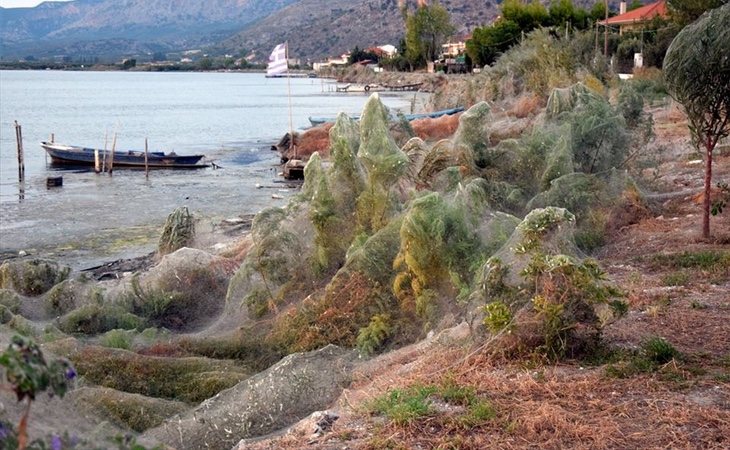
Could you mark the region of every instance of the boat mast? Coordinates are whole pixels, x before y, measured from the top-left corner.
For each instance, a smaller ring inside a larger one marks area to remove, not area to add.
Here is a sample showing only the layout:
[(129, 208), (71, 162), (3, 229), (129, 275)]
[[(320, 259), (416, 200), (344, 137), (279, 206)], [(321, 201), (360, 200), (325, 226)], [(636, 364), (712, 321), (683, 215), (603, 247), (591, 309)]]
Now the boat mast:
[(297, 150), (294, 144), (293, 124), (292, 109), (290, 73), (288, 63), (289, 54), (288, 45), (288, 41), (285, 41), (285, 59), (287, 74), (288, 100), (289, 111), (290, 145), (290, 150), (293, 146), (294, 150), (294, 159), (297, 159)]

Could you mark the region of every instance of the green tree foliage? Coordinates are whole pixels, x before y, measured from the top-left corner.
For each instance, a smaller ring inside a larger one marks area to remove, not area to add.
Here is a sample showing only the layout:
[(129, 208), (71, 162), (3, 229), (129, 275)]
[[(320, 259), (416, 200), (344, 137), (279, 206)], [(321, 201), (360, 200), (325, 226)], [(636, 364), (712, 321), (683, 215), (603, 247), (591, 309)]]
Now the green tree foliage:
[(684, 26), (696, 20), (706, 11), (717, 8), (728, 3), (728, 0), (668, 0), (667, 4), (673, 21), (682, 26)]
[(491, 65), (497, 57), (522, 40), (524, 34), (541, 27), (554, 27), (562, 29), (567, 25), (571, 29), (585, 29), (590, 27), (594, 14), (603, 13), (605, 9), (596, 10), (589, 13), (581, 8), (576, 8), (571, 0), (557, 0), (553, 2), (548, 10), (538, 0), (527, 4), (520, 0), (506, 0), (502, 5), (502, 11), (501, 18), (491, 25), (474, 29), (472, 39), (466, 42), (468, 55), (476, 65)]
[[(64, 359), (54, 359), (48, 364), (38, 344), (28, 339), (17, 335), (12, 337), (10, 345), (0, 356), (0, 365), (3, 369), (4, 377), (9, 384), (10, 390), (15, 393), (18, 403), (27, 400), (26, 408), (18, 426), (17, 444), (20, 449), (26, 448), (27, 440), (27, 427), (31, 403), (35, 400), (37, 394), (47, 390), (49, 396), (57, 395), (62, 398), (69, 389), (77, 373), (68, 360)], [(5, 440), (7, 433), (3, 433), (0, 437)], [(1, 427), (0, 431), (4, 431)]]
[(697, 146), (703, 146), (706, 152), (705, 165), (705, 181), (702, 234), (707, 238), (710, 234), (710, 224), (709, 220), (711, 203), (710, 195), (712, 182), (712, 153), (718, 141), (730, 134), (730, 58), (728, 54), (730, 47), (730, 3), (709, 12), (697, 21), (683, 29), (677, 36), (668, 50), (664, 63), (664, 74), (667, 87), (671, 95), (684, 106), (688, 117), (689, 127)]
[(551, 3), (549, 10), (549, 18), (550, 24), (559, 27), (563, 27), (567, 23), (577, 28), (584, 28), (587, 26), (586, 21), (588, 14), (583, 8), (576, 8), (573, 4), (572, 0), (556, 0)]
[(496, 22), (493, 26), (475, 28), (471, 39), (466, 42), (466, 52), (475, 64), (480, 66), (487, 65), (491, 65), (497, 58), (502, 53), (519, 41), (521, 34), (520, 26), (516, 23), (507, 19)]
[(521, 0), (507, 0), (502, 3), (502, 17), (506, 20), (512, 21), (518, 25), (522, 31), (528, 31), (544, 25), (547, 21), (549, 17), (547, 9), (538, 1), (534, 1), (528, 4), (523, 3)]
[(639, 8), (643, 6), (642, 2), (639, 0), (633, 0), (627, 7), (627, 11), (631, 11)]
[(213, 62), (210, 58), (206, 57), (200, 60), (197, 65), (200, 70), (211, 70), (213, 67)]
[(601, 20), (605, 20), (606, 10), (606, 6), (604, 1), (600, 0), (593, 5), (588, 13), (589, 18), (594, 21)]
[(455, 28), (451, 23), (448, 11), (436, 1), (432, 5), (420, 7), (414, 13), (406, 15), (406, 36), (405, 40), (406, 48), (405, 55), (412, 67), (419, 67), (424, 65), (426, 61), (434, 61), (439, 54), (441, 45), (447, 37), (454, 33)]
[(375, 53), (366, 51), (356, 46), (352, 51), (348, 59), (348, 64), (353, 64), (358, 62), (367, 60), (375, 62), (379, 62), (379, 57)]

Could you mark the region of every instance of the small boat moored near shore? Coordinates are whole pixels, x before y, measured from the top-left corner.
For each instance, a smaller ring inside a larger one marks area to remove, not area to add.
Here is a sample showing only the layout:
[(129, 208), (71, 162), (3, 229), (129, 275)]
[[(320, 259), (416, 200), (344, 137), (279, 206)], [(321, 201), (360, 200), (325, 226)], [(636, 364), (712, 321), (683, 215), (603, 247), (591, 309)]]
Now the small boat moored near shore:
[[(458, 107), (449, 109), (441, 110), (428, 113), (404, 114), (403, 116), (406, 120), (410, 121), (427, 118), (437, 118), (446, 115), (452, 115), (464, 111), (464, 107)], [(310, 116), (309, 119), (312, 126), (316, 126), (335, 121), (337, 117), (316, 117)], [(351, 115), (350, 117), (354, 120), (360, 120), (360, 115)], [(397, 120), (398, 116), (391, 113), (390, 118), (392, 120)]]
[(51, 142), (41, 142), (41, 147), (50, 155), (52, 164), (72, 166), (96, 166), (96, 151), (99, 158), (106, 161), (113, 161), (113, 167), (154, 168), (178, 168), (191, 169), (208, 167), (208, 164), (200, 163), (205, 155), (178, 155), (173, 152), (168, 153), (160, 152), (148, 152), (145, 163), (145, 151), (132, 150), (128, 151), (114, 151), (67, 145)]

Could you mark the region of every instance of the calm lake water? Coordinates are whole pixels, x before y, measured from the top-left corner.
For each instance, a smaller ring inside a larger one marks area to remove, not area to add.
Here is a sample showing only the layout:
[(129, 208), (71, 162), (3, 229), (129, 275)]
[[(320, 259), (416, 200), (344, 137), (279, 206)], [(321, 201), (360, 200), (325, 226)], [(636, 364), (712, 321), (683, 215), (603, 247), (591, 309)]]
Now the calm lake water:
[[(139, 242), (132, 252), (148, 249), (167, 215), (177, 206), (187, 206), (196, 214), (207, 217), (230, 217), (255, 212), (269, 205), (284, 204), (285, 200), (271, 199), (274, 191), (285, 197), (292, 194), (275, 188), (256, 189), (256, 185), (276, 186), (278, 155), (268, 149), (289, 129), (289, 105), (286, 79), (266, 79), (263, 74), (211, 73), (0, 71), (0, 254), (11, 254), (23, 250), (28, 253), (69, 259), (70, 264), (82, 265), (113, 257), (122, 251), (131, 236)], [(152, 171), (148, 181), (141, 171), (115, 170), (113, 177), (75, 170), (60, 170), (48, 167), (45, 153), (38, 143), (49, 139), (52, 132), (59, 143), (103, 148), (106, 139), (110, 149), (113, 134), (117, 134), (117, 149), (143, 149), (145, 137), (149, 140), (150, 150), (175, 152), (185, 154), (202, 153), (224, 168), (189, 171)], [(291, 79), (293, 127), (300, 130), (309, 126), (308, 116), (330, 116), (340, 112), (359, 113), (367, 99), (365, 95), (328, 93), (328, 86), (321, 79)], [(19, 185), (14, 120), (22, 124), (25, 152), (26, 182)], [(411, 105), (409, 97), (380, 95), (387, 106), (409, 112)], [(46, 176), (63, 175), (63, 188), (46, 189)], [(105, 242), (102, 253), (95, 241)]]

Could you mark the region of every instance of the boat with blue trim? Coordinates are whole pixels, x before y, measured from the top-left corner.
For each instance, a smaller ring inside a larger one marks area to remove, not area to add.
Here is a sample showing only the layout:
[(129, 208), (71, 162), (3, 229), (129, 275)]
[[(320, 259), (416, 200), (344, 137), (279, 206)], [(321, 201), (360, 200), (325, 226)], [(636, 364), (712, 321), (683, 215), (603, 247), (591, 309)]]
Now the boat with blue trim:
[(41, 142), (41, 147), (49, 154), (53, 165), (80, 166), (94, 166), (96, 161), (96, 152), (98, 152), (98, 158), (103, 161), (113, 161), (114, 168), (122, 167), (145, 168), (146, 164), (150, 168), (160, 168), (191, 169), (208, 167), (208, 164), (200, 163), (205, 155), (178, 155), (174, 152), (167, 153), (161, 152), (147, 152), (147, 163), (145, 163), (145, 151), (132, 150), (128, 151), (113, 151), (107, 150), (60, 144), (53, 142)]

